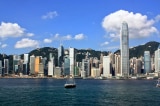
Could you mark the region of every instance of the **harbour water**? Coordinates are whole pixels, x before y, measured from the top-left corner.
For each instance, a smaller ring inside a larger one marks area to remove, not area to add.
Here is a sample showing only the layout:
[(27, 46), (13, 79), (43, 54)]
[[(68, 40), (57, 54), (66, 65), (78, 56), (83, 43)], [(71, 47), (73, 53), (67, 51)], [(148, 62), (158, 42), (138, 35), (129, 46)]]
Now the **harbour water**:
[(85, 79), (77, 79), (75, 80), (77, 85), (77, 87), (72, 89), (65, 89), (64, 86), (66, 80), (64, 79), (60, 79), (46, 78), (42, 79), (34, 78), (1, 78), (0, 81), (0, 105), (5, 106), (60, 106), (160, 106), (160, 88), (156, 88), (156, 80), (107, 80)]

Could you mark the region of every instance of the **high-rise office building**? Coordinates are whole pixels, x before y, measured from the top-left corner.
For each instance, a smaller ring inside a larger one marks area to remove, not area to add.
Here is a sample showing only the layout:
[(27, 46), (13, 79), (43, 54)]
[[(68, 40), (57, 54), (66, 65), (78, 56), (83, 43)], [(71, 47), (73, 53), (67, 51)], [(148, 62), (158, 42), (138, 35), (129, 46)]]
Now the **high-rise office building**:
[(35, 73), (38, 74), (40, 70), (41, 57), (40, 56), (36, 56), (35, 61)]
[(110, 71), (111, 67), (110, 68), (111, 64), (110, 61), (111, 63), (110, 58), (110, 56), (103, 56), (103, 76), (106, 77), (110, 77), (111, 75), (111, 71), (110, 73), (111, 69)]
[(155, 55), (154, 60), (155, 62), (154, 61), (155, 64), (155, 72), (160, 72), (160, 44), (155, 52)]
[(9, 60), (8, 59), (4, 59), (4, 74), (7, 75), (9, 71)]
[(24, 54), (24, 58), (23, 67), (23, 74), (25, 75), (29, 73), (29, 65), (28, 64), (29, 54)]
[[(12, 72), (17, 74), (19, 71), (19, 67), (20, 69), (19, 65), (20, 67), (20, 59), (21, 59), (19, 55), (13, 55), (13, 68), (14, 72)], [(17, 69), (17, 67), (18, 67), (18, 68)]]
[(119, 54), (115, 54), (115, 76), (121, 76), (121, 71), (120, 68), (121, 70), (120, 66), (121, 60), (120, 58), (121, 58)]
[(84, 73), (81, 75), (85, 75), (81, 77), (87, 77), (91, 76), (90, 63), (90, 61), (87, 57), (86, 59), (82, 59), (82, 72), (80, 73)]
[(123, 22), (121, 27), (120, 34), (120, 43), (121, 57), (121, 76), (126, 77), (128, 77), (129, 73), (129, 35), (128, 24), (125, 22)]
[(150, 73), (151, 71), (151, 63), (150, 52), (148, 51), (144, 51), (144, 73)]
[(54, 61), (54, 57), (52, 53), (50, 53), (48, 64), (48, 76), (53, 76), (54, 74), (54, 65), (55, 67)]
[(74, 64), (75, 60), (74, 62), (75, 58), (75, 49), (73, 48), (69, 48), (69, 52), (70, 66), (70, 75), (74, 76), (74, 72), (75, 62)]
[(30, 57), (30, 74), (33, 75), (35, 74), (35, 56), (33, 55), (31, 56)]
[(64, 61), (64, 72), (63, 72), (65, 76), (68, 75), (70, 75), (70, 61), (69, 56), (65, 56)]
[(60, 45), (60, 47), (58, 49), (58, 66), (61, 67), (62, 67), (62, 65), (64, 61), (64, 49), (62, 45)]
[(0, 59), (0, 76), (2, 76), (2, 61)]

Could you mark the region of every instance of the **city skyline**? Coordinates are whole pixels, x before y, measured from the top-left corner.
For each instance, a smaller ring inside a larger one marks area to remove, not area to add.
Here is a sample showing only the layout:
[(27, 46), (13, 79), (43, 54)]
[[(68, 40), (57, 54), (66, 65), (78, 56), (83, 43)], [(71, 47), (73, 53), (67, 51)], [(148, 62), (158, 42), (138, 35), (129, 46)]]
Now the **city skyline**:
[(149, 41), (155, 41), (159, 42), (159, 37), (160, 23), (159, 25), (160, 17), (160, 10), (158, 9), (158, 5), (160, 1), (148, 1), (142, 0), (140, 1), (136, 0), (131, 2), (126, 0), (115, 1), (111, 0), (103, 1), (84, 1), (86, 0), (76, 1), (72, 0), (68, 1), (63, 0), (61, 1), (51, 0), (53, 1), (47, 1), (29, 0), (25, 1), (17, 0), (13, 1), (7, 0), (1, 0), (0, 3), (1, 4), (0, 11), (1, 15), (0, 20), (0, 53), (11, 54), (20, 54), (27, 53), (32, 50), (38, 47), (53, 47), (58, 48), (60, 44), (64, 44), (64, 48), (74, 47), (72, 48), (85, 49), (90, 48), (95, 50), (110, 51), (114, 51), (120, 49), (120, 35), (119, 31), (122, 22), (125, 21), (128, 23), (130, 36), (129, 37), (129, 47), (131, 47), (143, 44)]

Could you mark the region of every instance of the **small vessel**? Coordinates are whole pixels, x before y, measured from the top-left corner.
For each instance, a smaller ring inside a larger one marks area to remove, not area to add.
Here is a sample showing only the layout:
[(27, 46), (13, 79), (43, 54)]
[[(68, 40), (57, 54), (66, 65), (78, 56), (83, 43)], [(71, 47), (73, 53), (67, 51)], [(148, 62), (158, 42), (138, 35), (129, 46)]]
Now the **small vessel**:
[(156, 87), (160, 87), (160, 79), (158, 79), (156, 86)]
[(69, 77), (71, 78), (68, 78), (64, 86), (66, 88), (75, 88), (76, 86), (76, 85), (75, 81), (73, 77)]

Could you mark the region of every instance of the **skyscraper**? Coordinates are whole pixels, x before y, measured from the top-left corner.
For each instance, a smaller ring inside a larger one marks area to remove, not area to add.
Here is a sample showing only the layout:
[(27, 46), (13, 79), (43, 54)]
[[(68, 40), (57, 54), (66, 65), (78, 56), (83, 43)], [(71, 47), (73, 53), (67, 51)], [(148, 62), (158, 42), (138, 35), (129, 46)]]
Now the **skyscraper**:
[(110, 64), (111, 60), (110, 62), (110, 56), (103, 56), (103, 76), (108, 77), (112, 76), (111, 75), (110, 70), (111, 72), (110, 68), (111, 70)]
[(120, 34), (120, 43), (121, 57), (121, 76), (126, 77), (128, 77), (129, 71), (129, 35), (128, 24), (125, 22), (123, 22), (121, 27)]
[(2, 61), (0, 59), (0, 76), (2, 76)]
[(4, 59), (4, 74), (7, 75), (9, 71), (9, 59)]
[(155, 64), (155, 72), (160, 72), (160, 44), (155, 52), (155, 60), (154, 58), (155, 62), (154, 61)]
[(35, 56), (33, 55), (31, 56), (30, 57), (30, 75), (34, 75), (35, 73)]
[(148, 51), (144, 51), (144, 73), (150, 73), (151, 71), (151, 63), (150, 52)]
[(29, 67), (28, 62), (29, 58), (29, 54), (24, 54), (24, 58), (23, 67), (23, 74), (25, 74), (25, 75), (29, 73)]
[(70, 75), (74, 76), (74, 72), (75, 62), (74, 64), (75, 60), (74, 62), (75, 58), (75, 49), (73, 48), (69, 48), (69, 52), (70, 66)]
[(61, 67), (62, 67), (62, 65), (64, 61), (63, 57), (64, 59), (64, 49), (62, 45), (60, 45), (60, 47), (58, 49), (58, 66)]

